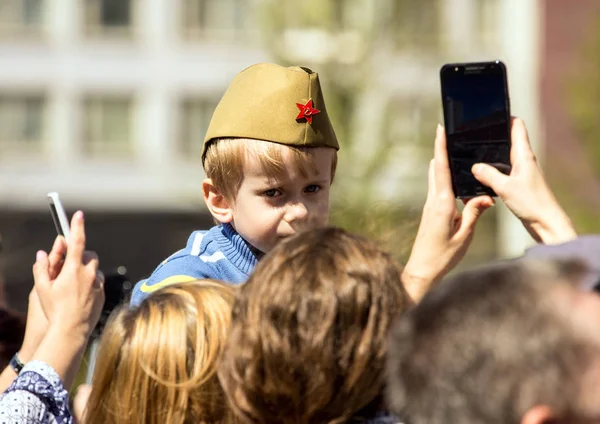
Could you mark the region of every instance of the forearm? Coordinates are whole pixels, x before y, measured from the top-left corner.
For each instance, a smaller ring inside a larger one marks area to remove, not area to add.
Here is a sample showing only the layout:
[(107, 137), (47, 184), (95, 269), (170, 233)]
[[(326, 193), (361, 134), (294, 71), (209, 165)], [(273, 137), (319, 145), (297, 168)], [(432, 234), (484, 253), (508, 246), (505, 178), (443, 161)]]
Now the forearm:
[(32, 360), (37, 360), (42, 361), (51, 366), (61, 379), (65, 388), (69, 390), (75, 378), (77, 372), (84, 352), (88, 337), (87, 335), (80, 331), (69, 331), (65, 329), (51, 327), (33, 356)]
[(14, 380), (17, 376), (17, 375), (12, 368), (13, 367), (7, 366), (0, 375), (0, 393), (3, 393), (9, 386)]

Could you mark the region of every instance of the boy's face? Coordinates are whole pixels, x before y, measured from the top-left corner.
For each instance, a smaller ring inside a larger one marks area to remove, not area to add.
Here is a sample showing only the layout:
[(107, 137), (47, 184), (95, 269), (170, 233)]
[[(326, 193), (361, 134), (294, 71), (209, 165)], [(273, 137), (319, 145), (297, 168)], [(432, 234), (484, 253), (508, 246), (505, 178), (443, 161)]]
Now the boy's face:
[(247, 158), (244, 168), (244, 178), (231, 208), (233, 216), (231, 223), (238, 233), (254, 247), (265, 253), (269, 252), (281, 239), (305, 230), (327, 226), (329, 216), (329, 204), (332, 164), (335, 152), (333, 148), (319, 147), (314, 149), (314, 167), (308, 167), (305, 177), (292, 162), (292, 152), (287, 149), (282, 150), (285, 172), (282, 178), (276, 179), (268, 175), (256, 160), (251, 157)]

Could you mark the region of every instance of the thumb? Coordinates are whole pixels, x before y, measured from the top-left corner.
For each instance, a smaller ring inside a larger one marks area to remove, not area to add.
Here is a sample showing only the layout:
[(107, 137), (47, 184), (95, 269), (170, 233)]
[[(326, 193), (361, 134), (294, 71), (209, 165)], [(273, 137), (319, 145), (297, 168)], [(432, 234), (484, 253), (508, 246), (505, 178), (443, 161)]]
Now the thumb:
[(39, 250), (36, 255), (36, 261), (33, 266), (33, 273), (34, 281), (36, 288), (45, 289), (50, 285), (49, 262), (48, 255), (43, 250)]
[(466, 204), (462, 212), (461, 225), (459, 231), (463, 236), (471, 233), (480, 217), (484, 212), (495, 204), (493, 200), (490, 196), (479, 196), (469, 200)]
[(472, 172), (475, 178), (481, 183), (486, 186), (491, 188), (498, 194), (502, 193), (502, 188), (504, 184), (505, 184), (509, 177), (501, 172), (493, 166), (486, 164), (482, 163), (478, 163), (472, 166)]

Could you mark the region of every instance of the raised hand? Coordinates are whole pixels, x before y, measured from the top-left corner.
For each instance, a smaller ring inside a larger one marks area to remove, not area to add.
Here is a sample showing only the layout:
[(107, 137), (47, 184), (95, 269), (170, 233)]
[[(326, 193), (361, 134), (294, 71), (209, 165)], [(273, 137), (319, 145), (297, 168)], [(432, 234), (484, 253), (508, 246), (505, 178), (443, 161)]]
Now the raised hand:
[(446, 147), (446, 139), (444, 127), (437, 126), (434, 151), (434, 159), (430, 162), (428, 180), (428, 192), (417, 236), (411, 254), (403, 273), (403, 282), (409, 294), (417, 301), (437, 282), (449, 271), (456, 266), (464, 256), (471, 242), (476, 224), (481, 215), (485, 210), (494, 205), (493, 199), (489, 196), (479, 196), (466, 201), (462, 214), (459, 213), (453, 191), (449, 164)]
[(485, 185), (493, 189), (515, 216), (519, 218), (532, 237), (538, 242), (549, 244), (561, 243), (574, 239), (577, 235), (570, 220), (555, 198), (544, 177), (543, 173), (531, 148), (525, 124), (521, 119), (513, 118), (511, 136), (512, 143), (511, 154), (512, 169), (510, 175), (506, 175), (489, 165), (481, 163), (474, 165), (472, 171), (476, 179)]

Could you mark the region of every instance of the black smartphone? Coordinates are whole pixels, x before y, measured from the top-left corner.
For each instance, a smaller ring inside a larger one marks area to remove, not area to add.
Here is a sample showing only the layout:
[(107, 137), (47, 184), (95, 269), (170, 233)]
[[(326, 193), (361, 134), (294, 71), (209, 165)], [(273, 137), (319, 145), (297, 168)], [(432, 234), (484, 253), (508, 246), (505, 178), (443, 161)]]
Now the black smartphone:
[(480, 195), (497, 196), (492, 189), (481, 184), (474, 177), (471, 170), (474, 163), (486, 163), (495, 167), (505, 174), (509, 174), (511, 169), (510, 156), (511, 142), (510, 138), (511, 124), (510, 105), (506, 66), (500, 61), (447, 64), (441, 68), (440, 75), (444, 118), (447, 141), (447, 147), (454, 193), (457, 198), (468, 198)]

